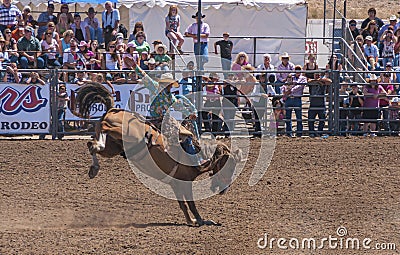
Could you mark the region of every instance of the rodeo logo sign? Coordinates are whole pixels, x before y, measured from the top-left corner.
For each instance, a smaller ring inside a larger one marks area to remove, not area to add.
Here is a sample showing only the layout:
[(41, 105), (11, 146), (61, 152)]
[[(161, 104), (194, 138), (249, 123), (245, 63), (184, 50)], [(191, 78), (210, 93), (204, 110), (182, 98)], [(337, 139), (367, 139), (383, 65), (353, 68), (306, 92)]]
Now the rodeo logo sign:
[(41, 86), (30, 86), (15, 84), (0, 84), (0, 114), (1, 118), (0, 125), (0, 133), (6, 134), (41, 133), (47, 133), (50, 125), (49, 87), (49, 85)]

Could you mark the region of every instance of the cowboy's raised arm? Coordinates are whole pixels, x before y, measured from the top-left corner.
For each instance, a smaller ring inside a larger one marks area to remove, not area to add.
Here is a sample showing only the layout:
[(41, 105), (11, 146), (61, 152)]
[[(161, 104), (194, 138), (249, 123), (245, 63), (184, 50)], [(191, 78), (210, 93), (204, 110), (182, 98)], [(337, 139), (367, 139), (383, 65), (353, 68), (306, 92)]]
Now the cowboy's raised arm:
[(143, 70), (135, 63), (136, 66), (135, 69), (136, 72), (142, 74), (143, 78), (142, 79), (143, 84), (150, 92), (155, 94), (158, 92), (159, 88), (159, 83), (158, 83), (155, 81)]

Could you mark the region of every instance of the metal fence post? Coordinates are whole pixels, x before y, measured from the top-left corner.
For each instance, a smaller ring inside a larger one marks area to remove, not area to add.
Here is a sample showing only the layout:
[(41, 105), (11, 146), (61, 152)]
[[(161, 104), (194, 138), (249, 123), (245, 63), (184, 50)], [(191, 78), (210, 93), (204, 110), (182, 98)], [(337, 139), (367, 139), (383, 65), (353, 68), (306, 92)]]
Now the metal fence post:
[(51, 131), (52, 139), (55, 140), (57, 136), (58, 129), (58, 125), (57, 106), (57, 99), (58, 79), (58, 70), (56, 69), (52, 69), (54, 70), (50, 70), (50, 74), (51, 80), (50, 78), (51, 97), (52, 101), (51, 106)]
[(330, 90), (333, 91), (333, 134), (336, 135), (340, 135), (339, 125), (340, 121), (340, 117), (339, 100), (340, 94), (339, 96), (340, 85), (341, 87), (340, 80), (340, 75), (339, 71), (333, 71), (333, 83), (332, 81), (333, 88)]

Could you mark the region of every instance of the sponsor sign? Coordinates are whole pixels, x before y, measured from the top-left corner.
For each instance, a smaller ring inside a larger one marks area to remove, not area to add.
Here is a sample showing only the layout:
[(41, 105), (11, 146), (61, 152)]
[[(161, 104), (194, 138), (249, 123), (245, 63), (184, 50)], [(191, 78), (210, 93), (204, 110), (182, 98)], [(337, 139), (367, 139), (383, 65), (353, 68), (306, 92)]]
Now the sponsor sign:
[(50, 85), (48, 84), (42, 86), (15, 84), (0, 84), (0, 134), (23, 134), (48, 133), (50, 126)]

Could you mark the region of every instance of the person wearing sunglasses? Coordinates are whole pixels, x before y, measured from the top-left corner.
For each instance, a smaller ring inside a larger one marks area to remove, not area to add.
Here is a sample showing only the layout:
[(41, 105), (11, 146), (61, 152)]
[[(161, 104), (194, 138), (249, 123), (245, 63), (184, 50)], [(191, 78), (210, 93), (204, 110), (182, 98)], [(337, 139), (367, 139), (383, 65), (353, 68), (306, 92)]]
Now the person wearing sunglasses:
[(366, 58), (368, 61), (367, 66), (368, 64), (368, 69), (373, 71), (376, 70), (380, 70), (380, 66), (378, 62), (379, 53), (378, 47), (372, 43), (373, 39), (372, 36), (367, 36), (365, 39), (364, 50), (364, 54)]
[(353, 41), (359, 34), (360, 36), (360, 32), (358, 28), (357, 27), (357, 21), (353, 19), (349, 21), (349, 30), (351, 34), (351, 37), (349, 41)]

